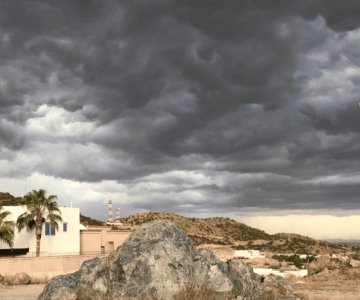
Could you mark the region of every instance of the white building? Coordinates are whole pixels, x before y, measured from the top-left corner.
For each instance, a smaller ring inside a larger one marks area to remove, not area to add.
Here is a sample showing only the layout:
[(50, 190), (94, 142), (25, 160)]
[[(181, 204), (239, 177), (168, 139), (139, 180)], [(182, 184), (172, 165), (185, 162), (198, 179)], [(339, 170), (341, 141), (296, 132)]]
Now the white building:
[[(80, 208), (59, 207), (63, 222), (59, 224), (59, 230), (56, 231), (54, 227), (50, 224), (45, 222), (43, 226), (40, 249), (40, 256), (65, 255), (78, 255), (80, 252)], [(25, 227), (20, 233), (15, 227), (15, 235), (13, 249), (23, 249), (29, 248), (29, 253), (26, 255), (35, 256), (36, 250), (36, 243), (35, 228), (30, 232), (28, 232)], [(17, 217), (26, 211), (26, 206), (3, 206), (3, 210), (11, 212), (11, 215), (8, 216), (6, 220), (12, 221), (16, 222)], [(10, 249), (8, 245), (1, 241), (0, 242), (0, 249)]]
[(258, 250), (235, 250), (234, 255), (234, 257), (241, 258), (249, 259), (260, 258), (265, 258), (265, 255), (260, 254), (260, 251)]

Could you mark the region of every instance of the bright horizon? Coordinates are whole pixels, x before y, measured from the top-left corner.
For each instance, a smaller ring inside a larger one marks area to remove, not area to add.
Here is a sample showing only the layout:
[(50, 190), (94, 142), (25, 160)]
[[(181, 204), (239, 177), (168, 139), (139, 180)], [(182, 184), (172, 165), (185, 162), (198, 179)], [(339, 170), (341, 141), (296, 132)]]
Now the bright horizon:
[(327, 240), (336, 239), (353, 240), (351, 239), (360, 240), (360, 235), (359, 231), (360, 225), (360, 216), (358, 215), (345, 216), (323, 215), (285, 215), (283, 216), (255, 216), (242, 218), (242, 221), (249, 226), (264, 230), (265, 231), (270, 234), (281, 233), (294, 233), (318, 239)]

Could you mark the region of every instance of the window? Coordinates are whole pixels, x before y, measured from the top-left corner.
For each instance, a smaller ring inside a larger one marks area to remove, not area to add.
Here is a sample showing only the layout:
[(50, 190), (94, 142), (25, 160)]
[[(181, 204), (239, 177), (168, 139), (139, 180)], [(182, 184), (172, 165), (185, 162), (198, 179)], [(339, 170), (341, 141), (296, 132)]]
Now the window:
[(49, 223), (45, 223), (45, 235), (55, 235), (55, 226), (53, 224)]
[(67, 227), (68, 224), (67, 223), (63, 223), (63, 232), (67, 232), (68, 226)]

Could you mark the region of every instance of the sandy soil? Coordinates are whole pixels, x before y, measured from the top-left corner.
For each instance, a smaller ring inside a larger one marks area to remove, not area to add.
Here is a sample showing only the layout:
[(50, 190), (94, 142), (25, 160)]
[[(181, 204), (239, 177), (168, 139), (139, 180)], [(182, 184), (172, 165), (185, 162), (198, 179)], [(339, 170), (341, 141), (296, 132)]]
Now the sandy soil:
[(35, 300), (43, 290), (45, 285), (43, 284), (31, 284), (33, 285), (28, 285), (8, 286), (0, 285), (0, 299), (3, 300)]
[[(360, 268), (349, 270), (344, 273), (338, 273), (339, 271), (330, 272), (313, 276), (306, 277), (301, 279), (289, 278), (289, 282), (293, 286), (295, 293), (305, 300), (360, 300)], [(228, 259), (232, 257), (233, 250), (230, 246), (212, 245), (202, 245), (198, 248), (206, 248), (212, 251), (220, 258), (224, 260)], [(246, 262), (253, 267), (259, 267), (264, 266), (277, 265), (278, 261), (268, 258), (260, 259), (247, 260)]]
[[(325, 282), (311, 282), (304, 280), (299, 280), (291, 283), (295, 291), (295, 293), (303, 299), (310, 300), (358, 300), (360, 293), (360, 280), (333, 280)], [(38, 285), (7, 286), (0, 285), (0, 299), (5, 300), (35, 300), (42, 291), (45, 285), (43, 283)]]
[(301, 296), (305, 299), (314, 300), (358, 300), (360, 297), (360, 280), (333, 280), (326, 282), (307, 282), (291, 283), (297, 295)]

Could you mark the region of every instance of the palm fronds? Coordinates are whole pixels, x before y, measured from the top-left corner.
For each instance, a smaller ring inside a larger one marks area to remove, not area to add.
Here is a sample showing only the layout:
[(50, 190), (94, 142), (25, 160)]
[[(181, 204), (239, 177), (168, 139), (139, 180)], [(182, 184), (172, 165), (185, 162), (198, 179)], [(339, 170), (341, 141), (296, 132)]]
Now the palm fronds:
[(0, 240), (4, 242), (11, 247), (13, 246), (14, 234), (14, 222), (10, 221), (5, 221), (5, 219), (8, 215), (12, 214), (11, 213), (7, 211), (3, 211), (3, 209), (4, 208), (0, 207)]

